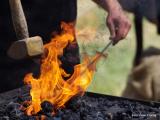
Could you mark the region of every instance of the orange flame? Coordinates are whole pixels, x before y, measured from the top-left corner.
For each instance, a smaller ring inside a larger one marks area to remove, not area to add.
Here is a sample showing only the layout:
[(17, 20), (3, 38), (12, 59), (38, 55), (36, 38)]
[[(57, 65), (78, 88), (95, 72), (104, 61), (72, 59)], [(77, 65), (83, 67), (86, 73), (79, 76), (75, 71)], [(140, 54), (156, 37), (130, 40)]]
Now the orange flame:
[(93, 64), (89, 66), (88, 65), (92, 60), (96, 60), (96, 56), (92, 58), (86, 55), (85, 56), (83, 61), (82, 64), (76, 65), (74, 68), (74, 72), (72, 76), (67, 80), (64, 80), (63, 77), (70, 76), (60, 67), (61, 63), (61, 62), (58, 58), (60, 57), (59, 56), (63, 54), (63, 50), (67, 45), (69, 43), (73, 41), (74, 39), (74, 30), (71, 24), (62, 23), (61, 27), (62, 25), (63, 32), (52, 39), (50, 43), (49, 43), (44, 46), (48, 51), (48, 53), (46, 57), (42, 59), (41, 69), (41, 73), (38, 79), (34, 78), (31, 73), (26, 75), (24, 80), (27, 84), (31, 85), (31, 89), (30, 94), (32, 98), (31, 104), (27, 109), (27, 115), (31, 115), (35, 114), (41, 110), (41, 103), (44, 101), (48, 101), (52, 103), (56, 108), (60, 108), (63, 107), (66, 102), (72, 97), (78, 94), (82, 95), (89, 85), (92, 79), (94, 73), (96, 62)]

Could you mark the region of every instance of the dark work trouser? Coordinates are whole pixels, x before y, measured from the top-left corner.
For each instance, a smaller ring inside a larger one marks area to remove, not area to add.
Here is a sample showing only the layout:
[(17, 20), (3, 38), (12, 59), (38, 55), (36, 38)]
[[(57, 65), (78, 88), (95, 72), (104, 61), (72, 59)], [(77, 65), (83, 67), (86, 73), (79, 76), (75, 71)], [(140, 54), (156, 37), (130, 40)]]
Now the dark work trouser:
[[(70, 23), (70, 22), (74, 22), (76, 21), (77, 13), (77, 1), (75, 0), (22, 0), (22, 3), (27, 20), (30, 36), (34, 36), (39, 35), (43, 38), (44, 43), (48, 43), (50, 41), (52, 32), (55, 31), (59, 32), (62, 30), (61, 29), (60, 25), (62, 21)], [(19, 87), (23, 85), (23, 79), (26, 74), (30, 72), (33, 72), (37, 77), (39, 72), (39, 68), (40, 66), (34, 63), (31, 59), (27, 59), (18, 61), (10, 59), (7, 55), (7, 50), (11, 44), (12, 42), (17, 40), (12, 23), (9, 5), (9, 0), (1, 0), (0, 9), (0, 92), (2, 92), (10, 90)], [(63, 57), (62, 58), (62, 63), (63, 63), (62, 67), (69, 73), (73, 73), (74, 65), (78, 64), (80, 62), (79, 57), (79, 51), (77, 42), (75, 40), (75, 42), (69, 45), (65, 48)]]

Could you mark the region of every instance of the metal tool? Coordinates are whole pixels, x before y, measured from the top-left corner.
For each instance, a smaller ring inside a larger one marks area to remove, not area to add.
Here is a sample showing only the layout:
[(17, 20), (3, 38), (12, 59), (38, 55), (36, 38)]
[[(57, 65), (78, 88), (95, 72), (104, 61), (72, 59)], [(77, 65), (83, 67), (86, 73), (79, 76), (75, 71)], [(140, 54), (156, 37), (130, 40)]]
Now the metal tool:
[(103, 49), (100, 53), (99, 51), (100, 55), (99, 53), (98, 56), (92, 61), (88, 64), (87, 68), (91, 66), (93, 63), (94, 65), (94, 62), (98, 61), (96, 60), (103, 56), (104, 52), (112, 45), (113, 45), (113, 41), (110, 41)]
[(40, 36), (30, 37), (29, 36), (28, 28), (27, 23), (23, 10), (21, 2), (21, 0), (9, 0), (11, 12), (12, 18), (13, 23), (16, 34), (18, 41), (13, 42), (9, 49), (7, 53), (9, 57), (13, 58), (14, 59), (18, 59), (16, 60), (27, 58), (25, 57), (30, 57), (39, 55), (43, 54), (44, 51), (43, 46), (43, 42), (41, 37)]
[(99, 53), (96, 57), (96, 58), (91, 61), (86, 67), (86, 69), (84, 69), (81, 73), (82, 76), (86, 71), (86, 70), (92, 66), (97, 60), (103, 56), (104, 56), (104, 52), (112, 45), (113, 45), (113, 41), (111, 41), (102, 49), (101, 53), (100, 51)]

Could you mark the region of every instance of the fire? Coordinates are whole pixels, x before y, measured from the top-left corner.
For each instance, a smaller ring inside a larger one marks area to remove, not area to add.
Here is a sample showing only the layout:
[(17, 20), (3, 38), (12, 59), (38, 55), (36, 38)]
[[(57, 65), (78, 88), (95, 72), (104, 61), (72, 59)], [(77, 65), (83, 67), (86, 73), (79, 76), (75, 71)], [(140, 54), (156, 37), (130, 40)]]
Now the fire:
[[(59, 108), (64, 107), (65, 103), (72, 97), (78, 94), (82, 95), (85, 92), (91, 81), (95, 70), (96, 61), (97, 61), (97, 57), (90, 57), (86, 55), (85, 56), (82, 62), (82, 64), (76, 65), (74, 68), (74, 72), (71, 76), (64, 71), (61, 67), (61, 61), (57, 58), (59, 58), (59, 56), (63, 55), (63, 50), (67, 45), (67, 44), (72, 42), (74, 39), (74, 32), (73, 25), (64, 23), (63, 22), (61, 26), (63, 30), (62, 34), (55, 36), (57, 37), (52, 38), (51, 42), (45, 45), (44, 47), (47, 51), (48, 52), (45, 58), (42, 58), (41, 71), (41, 73), (38, 79), (34, 78), (31, 73), (26, 75), (24, 79), (25, 83), (32, 86), (31, 87), (30, 94), (32, 98), (30, 106), (26, 109), (27, 115), (31, 115), (35, 114), (41, 110), (41, 103), (44, 101), (48, 101), (52, 103), (56, 108)], [(65, 77), (69, 76), (71, 77), (68, 80), (64, 80), (64, 76)], [(95, 61), (93, 64), (88, 64), (92, 61)]]

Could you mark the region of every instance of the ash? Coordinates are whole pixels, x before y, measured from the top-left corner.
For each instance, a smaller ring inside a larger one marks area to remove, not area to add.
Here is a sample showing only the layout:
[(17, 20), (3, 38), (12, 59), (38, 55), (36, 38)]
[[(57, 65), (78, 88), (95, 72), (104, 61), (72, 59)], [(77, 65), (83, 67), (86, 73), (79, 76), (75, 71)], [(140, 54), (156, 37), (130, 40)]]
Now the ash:
[[(92, 93), (87, 93), (82, 97), (75, 97), (66, 103), (65, 108), (56, 110), (53, 105), (47, 101), (44, 101), (41, 105), (42, 109), (37, 115), (31, 116), (27, 116), (23, 110), (28, 106), (26, 104), (22, 104), (25, 100), (29, 100), (30, 98), (28, 92), (26, 95), (26, 93), (20, 96), (15, 96), (12, 98), (13, 95), (9, 95), (11, 93), (6, 93), (10, 98), (4, 98), (8, 101), (2, 102), (2, 96), (1, 94), (0, 97), (0, 120), (41, 120), (43, 115), (44, 118), (45, 116), (45, 120), (160, 120), (160, 103), (152, 102), (148, 102), (132, 100), (127, 99), (123, 98), (104, 95)], [(53, 111), (55, 111), (55, 113), (53, 116)], [(15, 92), (11, 92), (12, 94)], [(4, 93), (3, 97), (5, 97)]]

